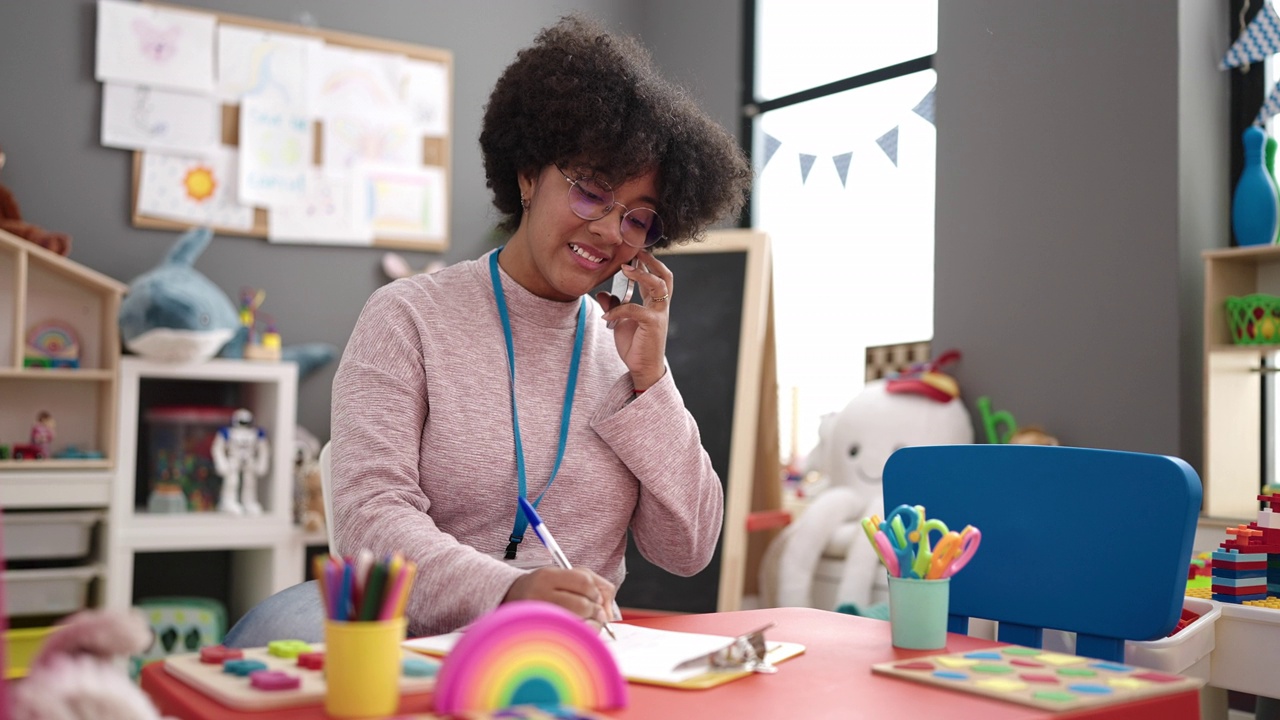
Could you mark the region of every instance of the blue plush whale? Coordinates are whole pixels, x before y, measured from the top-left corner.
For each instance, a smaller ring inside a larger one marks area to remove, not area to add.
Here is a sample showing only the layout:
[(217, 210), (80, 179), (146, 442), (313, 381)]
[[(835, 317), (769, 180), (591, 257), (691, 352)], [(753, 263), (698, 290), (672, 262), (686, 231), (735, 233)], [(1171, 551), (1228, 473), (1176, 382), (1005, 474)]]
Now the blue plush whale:
[[(241, 323), (236, 307), (227, 294), (192, 266), (212, 238), (212, 229), (202, 227), (192, 229), (181, 235), (160, 264), (132, 281), (119, 310), (119, 325), (125, 347), (132, 352), (158, 361), (179, 363), (204, 361), (216, 356), (242, 358), (248, 330)], [(283, 360), (297, 362), (300, 378), (329, 362), (336, 356), (336, 349), (324, 342), (283, 347)]]

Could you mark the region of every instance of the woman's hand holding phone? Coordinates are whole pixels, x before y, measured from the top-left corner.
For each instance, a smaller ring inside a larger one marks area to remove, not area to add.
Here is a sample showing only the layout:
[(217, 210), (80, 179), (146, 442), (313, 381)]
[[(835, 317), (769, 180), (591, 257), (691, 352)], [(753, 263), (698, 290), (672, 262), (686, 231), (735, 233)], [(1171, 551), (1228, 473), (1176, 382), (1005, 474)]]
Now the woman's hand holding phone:
[[(600, 292), (595, 297), (605, 312), (604, 319), (613, 329), (616, 346), (620, 356), (630, 370), (636, 390), (645, 390), (660, 379), (665, 372), (665, 348), (673, 283), (672, 273), (665, 265), (650, 253), (641, 251), (631, 263), (622, 266), (621, 271), (614, 279), (615, 294)], [(627, 301), (636, 293), (643, 299), (643, 305)]]

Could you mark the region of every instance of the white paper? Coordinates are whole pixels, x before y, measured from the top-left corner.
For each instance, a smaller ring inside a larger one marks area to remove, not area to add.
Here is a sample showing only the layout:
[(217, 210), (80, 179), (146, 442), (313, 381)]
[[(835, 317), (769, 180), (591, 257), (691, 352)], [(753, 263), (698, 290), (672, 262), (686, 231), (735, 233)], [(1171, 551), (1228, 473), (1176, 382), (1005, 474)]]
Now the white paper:
[(328, 172), (348, 172), (359, 164), (390, 165), (410, 168), (422, 166), (422, 138), (416, 130), (407, 111), (396, 108), (379, 113), (346, 113), (327, 116), (322, 123), (321, 137), (323, 165)]
[(443, 167), (431, 166), (408, 168), (377, 166), (358, 166), (354, 172), (355, 192), (355, 216), (370, 225), (376, 238), (393, 238), (441, 240), (446, 237), (448, 223), (445, 173)]
[(110, 80), (132, 84), (153, 86), (204, 93), (212, 92), (214, 85), (214, 39), (215, 19), (212, 15), (163, 9), (141, 3), (118, 0), (98, 0), (95, 76), (98, 81)]
[(302, 111), (251, 95), (242, 99), (240, 107), (239, 147), (240, 151), (238, 197), (242, 203), (267, 207), (300, 203), (306, 195), (306, 177), (312, 165), (313, 139), (310, 120)]
[(443, 63), (413, 60), (406, 60), (404, 68), (404, 79), (402, 87), (402, 100), (409, 110), (414, 123), (420, 135), (430, 137), (443, 137), (449, 134), (449, 99), (448, 68)]
[(332, 176), (314, 168), (308, 172), (306, 195), (299, 204), (274, 206), (268, 215), (268, 238), (271, 242), (348, 245), (370, 245), (373, 239), (372, 230), (367, 223), (357, 222), (352, 209), (352, 184), (346, 176)]
[(317, 57), (324, 42), (317, 39), (293, 36), (234, 26), (220, 25), (217, 33), (218, 59), (217, 94), (227, 104), (238, 104), (243, 97), (253, 95), (310, 114), (309, 87), (307, 80), (309, 67), (313, 57)]
[(370, 51), (354, 50), (325, 44), (319, 56), (318, 67), (309, 69), (308, 80), (316, 112), (322, 117), (349, 111), (353, 108), (376, 110), (403, 107), (400, 97), (405, 61), (404, 56)]
[(253, 224), (253, 208), (237, 203), (234, 190), (235, 153), (222, 146), (207, 158), (193, 158), (150, 152), (143, 153), (138, 194), (138, 212), (144, 215), (237, 230), (250, 230)]
[(103, 89), (101, 141), (104, 146), (127, 149), (149, 150), (201, 156), (216, 150), (220, 144), (221, 130), (221, 108), (215, 100), (209, 96), (107, 82)]
[[(734, 641), (733, 637), (663, 630), (615, 622), (608, 625), (618, 639), (609, 638), (602, 630), (600, 636), (618, 663), (621, 674), (628, 680), (667, 683), (679, 683), (706, 674), (709, 669), (706, 665), (678, 671), (674, 669), (683, 662), (704, 656), (726, 647)], [(426, 654), (440, 656), (447, 655), (461, 638), (463, 631), (449, 634), (408, 640), (402, 644), (405, 648)], [(787, 643), (768, 642), (767, 647), (770, 654)]]

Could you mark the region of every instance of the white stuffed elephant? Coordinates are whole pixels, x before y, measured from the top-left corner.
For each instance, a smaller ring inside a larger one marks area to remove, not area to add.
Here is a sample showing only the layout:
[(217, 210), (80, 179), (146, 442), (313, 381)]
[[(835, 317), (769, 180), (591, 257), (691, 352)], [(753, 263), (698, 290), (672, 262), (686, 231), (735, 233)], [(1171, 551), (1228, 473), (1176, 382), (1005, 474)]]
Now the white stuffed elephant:
[[(809, 458), (809, 467), (822, 473), (827, 485), (812, 498), (802, 513), (771, 543), (762, 559), (760, 585), (765, 606), (813, 606), (812, 585), (819, 560), (837, 533), (854, 534), (846, 552), (841, 580), (836, 593), (837, 606), (849, 602), (861, 607), (887, 601), (887, 575), (858, 523), (873, 513), (884, 517), (882, 472), (889, 455), (903, 446), (973, 443), (974, 435), (970, 418), (950, 377), (932, 371), (927, 373), (870, 382), (841, 412), (823, 418), (819, 442)], [(944, 382), (928, 382), (929, 375)]]

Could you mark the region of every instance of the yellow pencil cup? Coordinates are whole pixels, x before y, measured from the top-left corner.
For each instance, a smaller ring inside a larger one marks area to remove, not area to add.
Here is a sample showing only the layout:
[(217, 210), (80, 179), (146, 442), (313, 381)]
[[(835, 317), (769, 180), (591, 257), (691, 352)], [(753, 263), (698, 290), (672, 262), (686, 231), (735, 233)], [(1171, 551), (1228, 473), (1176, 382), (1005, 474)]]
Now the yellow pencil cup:
[(348, 718), (391, 715), (396, 712), (399, 701), (399, 685), (402, 655), (400, 646), (406, 635), (406, 620), (402, 617), (394, 620), (357, 622), (325, 621), (325, 677), (326, 683), (325, 710), (331, 717)]

